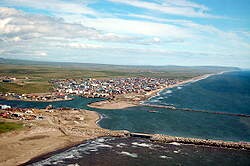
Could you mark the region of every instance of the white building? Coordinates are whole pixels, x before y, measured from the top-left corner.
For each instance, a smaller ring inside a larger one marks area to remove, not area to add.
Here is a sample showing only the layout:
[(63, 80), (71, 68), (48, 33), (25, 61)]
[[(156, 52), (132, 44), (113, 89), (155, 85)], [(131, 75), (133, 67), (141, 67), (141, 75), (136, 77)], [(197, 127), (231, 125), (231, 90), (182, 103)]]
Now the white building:
[(6, 109), (11, 108), (11, 106), (5, 105), (0, 105), (0, 109)]

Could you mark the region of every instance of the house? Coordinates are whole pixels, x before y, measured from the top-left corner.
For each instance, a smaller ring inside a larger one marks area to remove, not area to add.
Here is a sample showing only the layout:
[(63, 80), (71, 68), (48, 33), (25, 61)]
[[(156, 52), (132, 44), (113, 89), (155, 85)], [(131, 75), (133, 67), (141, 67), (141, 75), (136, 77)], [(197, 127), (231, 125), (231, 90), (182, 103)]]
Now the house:
[(0, 109), (7, 109), (11, 108), (11, 106), (5, 105), (0, 105)]
[(28, 110), (24, 112), (27, 114), (32, 114), (34, 112), (30, 110)]
[(13, 82), (12, 81), (11, 79), (3, 79), (2, 82), (9, 83)]

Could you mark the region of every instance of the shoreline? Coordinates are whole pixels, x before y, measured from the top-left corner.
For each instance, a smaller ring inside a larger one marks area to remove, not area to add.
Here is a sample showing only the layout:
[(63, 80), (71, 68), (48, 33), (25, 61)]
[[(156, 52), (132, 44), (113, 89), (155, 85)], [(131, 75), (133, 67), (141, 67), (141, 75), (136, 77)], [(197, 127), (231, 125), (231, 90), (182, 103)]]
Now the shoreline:
[(0, 99), (5, 100), (17, 101), (32, 102), (43, 102), (47, 103), (51, 102), (66, 101), (70, 101), (75, 99), (73, 98), (63, 99), (49, 100), (36, 100), (24, 99), (20, 99), (8, 97), (0, 97)]
[(111, 100), (113, 101), (103, 100), (105, 101), (100, 101), (89, 104), (87, 106), (91, 108), (103, 109), (103, 110), (107, 109), (105, 110), (112, 109), (110, 110), (114, 109), (112, 110), (119, 109), (126, 109), (124, 108), (134, 107), (139, 105), (139, 103), (132, 102), (126, 101), (115, 101)]
[[(87, 141), (89, 140), (84, 140), (81, 142), (77, 143), (63, 147), (62, 147), (58, 149), (56, 149), (50, 152), (42, 154), (32, 158), (29, 160), (21, 164), (18, 165), (21, 166), (25, 166), (31, 164), (32, 164), (41, 160), (43, 160), (52, 156), (56, 154), (60, 153), (69, 149), (76, 146), (80, 145), (86, 141)], [(95, 137), (94, 139), (96, 139)]]
[[(188, 145), (204, 147), (208, 147), (212, 148), (215, 147), (223, 149), (234, 149), (250, 151), (250, 142), (242, 142), (226, 141), (220, 140), (204, 139), (188, 137), (180, 137), (167, 135), (157, 134), (153, 134), (135, 133), (129, 132), (124, 135), (124, 138), (131, 139), (129, 138), (137, 137), (150, 140), (152, 142), (157, 142), (166, 144), (173, 143), (179, 143), (183, 146), (184, 145)], [(57, 154), (65, 151), (69, 149), (85, 143), (89, 141), (104, 137), (115, 137), (113, 136), (99, 136), (101, 137), (97, 137), (89, 139), (70, 145), (61, 148), (32, 158), (28, 161), (19, 165), (22, 166), (34, 163), (45, 159)]]
[[(60, 110), (54, 109), (53, 113), (49, 113), (39, 108), (38, 113), (45, 116), (44, 120), (21, 121), (25, 127), (21, 130), (19, 130), (3, 133), (0, 134), (0, 154), (1, 152), (0, 161), (0, 165), (10, 166), (23, 164), (28, 162), (35, 158), (58, 152), (64, 150), (82, 143), (88, 140), (106, 136), (117, 137), (125, 137), (126, 131), (115, 131), (101, 128), (98, 124), (98, 120), (100, 120), (100, 116), (97, 112), (85, 110)], [(17, 120), (7, 119), (0, 118), (1, 121), (8, 121), (17, 122)], [(13, 148), (16, 149), (14, 154), (13, 152)]]
[[(90, 124), (95, 124), (95, 128), (89, 128), (83, 131), (84, 133), (87, 130), (91, 130), (93, 129), (100, 133), (96, 134), (98, 135), (93, 135), (93, 131), (87, 131), (87, 135), (81, 137), (73, 132), (70, 136), (70, 132), (66, 129), (58, 127), (59, 133), (59, 137), (64, 137), (61, 143), (48, 150), (47, 149), (42, 152), (39, 152), (39, 154), (32, 153), (33, 157), (31, 155), (29, 159), (26, 158), (17, 164), (23, 165), (30, 164), (38, 159), (46, 158), (50, 156), (58, 153), (83, 143), (89, 140), (94, 139), (101, 137), (111, 136), (112, 137), (126, 137), (131, 132), (125, 131), (119, 131), (104, 129), (100, 127), (99, 122), (103, 119), (102, 115), (94, 111), (84, 110), (80, 110), (83, 112), (97, 115), (94, 120), (91, 121)], [(202, 146), (206, 145), (211, 147), (218, 146), (216, 147), (235, 148), (240, 149), (245, 148), (240, 144), (243, 144), (248, 151), (250, 148), (250, 142), (230, 142), (235, 145), (232, 147), (227, 145), (227, 141), (217, 140), (210, 140), (194, 138), (184, 137), (178, 137), (165, 135), (153, 134), (153, 138), (160, 139), (155, 141), (161, 141), (166, 143), (171, 142), (179, 142), (185, 144), (192, 144)], [(215, 74), (208, 74), (180, 82), (171, 86), (161, 88), (156, 90), (152, 92), (147, 96), (151, 97), (159, 93), (163, 90), (168, 88), (172, 88), (188, 83), (201, 80), (217, 74), (222, 74), (222, 72)], [(129, 103), (131, 107), (139, 105), (141, 101), (136, 105), (134, 101), (134, 103)], [(45, 134), (38, 133), (38, 136), (41, 136)], [(4, 165), (8, 165), (8, 163), (4, 161)], [(13, 159), (12, 160), (10, 165), (13, 165)], [(56, 141), (60, 141), (57, 137)], [(216, 141), (220, 141), (218, 145)], [(123, 106), (126, 105), (126, 100), (125, 103)], [(81, 135), (83, 133), (77, 133)], [(0, 134), (0, 138), (3, 136)], [(68, 139), (64, 138), (68, 136)], [(0, 147), (2, 147), (2, 141)], [(30, 149), (25, 152), (29, 152)], [(73, 110), (69, 110), (73, 112)], [(38, 140), (41, 141), (42, 139)], [(1, 165), (1, 159), (0, 162)], [(126, 108), (128, 107), (123, 107)], [(115, 109), (117, 108), (112, 108)], [(151, 140), (154, 141), (156, 140)]]
[[(185, 80), (184, 80), (172, 85), (166, 86), (162, 88), (158, 89), (154, 91), (151, 92), (155, 95), (150, 95), (149, 93), (150, 97), (146, 99), (149, 99), (158, 95), (160, 95), (159, 93), (164, 90), (167, 89), (176, 88), (174, 87), (182, 86), (189, 83), (193, 83), (207, 78), (215, 75), (219, 75), (224, 73), (228, 71), (221, 71), (223, 72), (216, 73), (212, 73), (199, 76), (195, 77)], [(141, 103), (143, 103), (146, 101), (141, 101)]]
[[(116, 100), (108, 101), (109, 100), (100, 101), (88, 104), (87, 106), (91, 108), (104, 109), (109, 109), (113, 110), (118, 109), (123, 109), (131, 107), (133, 107), (145, 104), (145, 101), (158, 95), (159, 95), (160, 92), (166, 89), (169, 89), (180, 86), (190, 83), (199, 81), (215, 75), (219, 75), (224, 73), (228, 71), (221, 71), (223, 72), (216, 73), (212, 73), (199, 76), (184, 80), (172, 85), (168, 85), (152, 91), (145, 93), (147, 94), (142, 95), (140, 100), (136, 101), (129, 100), (125, 99)], [(149, 105), (146, 106), (150, 106), (150, 103)]]
[[(206, 147), (213, 148), (228, 149), (228, 150), (232, 149), (246, 151), (250, 151), (250, 143), (248, 142), (242, 142), (224, 141), (220, 140), (202, 139), (197, 138), (181, 137), (172, 136), (159, 134), (150, 134), (138, 133), (134, 133), (128, 132), (130, 133), (126, 133), (126, 137), (123, 137), (127, 139), (138, 137), (136, 138), (149, 139), (152, 143), (156, 142), (166, 144), (174, 144), (179, 143), (181, 147), (182, 146), (188, 145), (195, 146)], [(32, 164), (48, 158), (52, 156), (63, 152), (79, 145), (87, 143), (88, 141), (97, 140), (95, 139), (106, 137), (104, 136), (100, 136), (102, 137), (98, 137), (82, 141), (82, 142), (69, 146), (50, 152), (46, 154), (40, 155), (31, 159), (27, 162), (22, 164), (20, 164), (20, 166), (24, 166), (28, 164)], [(131, 136), (135, 134), (139, 134), (136, 136)], [(137, 136), (141, 134), (141, 135), (143, 137)], [(148, 138), (144, 137), (146, 136), (150, 136)]]

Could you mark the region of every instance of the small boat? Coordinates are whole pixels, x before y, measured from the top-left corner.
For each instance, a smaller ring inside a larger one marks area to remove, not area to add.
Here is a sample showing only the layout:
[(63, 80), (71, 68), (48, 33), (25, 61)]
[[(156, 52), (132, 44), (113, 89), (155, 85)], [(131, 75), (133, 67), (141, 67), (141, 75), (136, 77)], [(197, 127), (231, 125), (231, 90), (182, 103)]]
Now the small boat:
[(158, 111), (153, 110), (149, 110), (148, 112), (153, 113), (157, 113)]

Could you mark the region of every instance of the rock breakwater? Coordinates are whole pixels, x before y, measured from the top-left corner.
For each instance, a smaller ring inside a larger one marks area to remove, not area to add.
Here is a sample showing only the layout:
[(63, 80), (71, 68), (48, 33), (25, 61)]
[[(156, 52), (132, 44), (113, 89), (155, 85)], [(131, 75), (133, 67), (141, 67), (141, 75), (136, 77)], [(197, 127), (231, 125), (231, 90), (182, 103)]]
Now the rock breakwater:
[(193, 138), (177, 137), (165, 135), (157, 134), (155, 134), (151, 136), (150, 140), (160, 142), (167, 143), (176, 142), (186, 144), (190, 144), (201, 145), (219, 147), (228, 148), (243, 149), (250, 150), (250, 143), (248, 142), (237, 142), (227, 141), (217, 140), (203, 139)]
[(177, 108), (173, 106), (156, 105), (148, 104), (143, 104), (145, 103), (141, 104), (141, 105), (151, 107), (160, 108), (164, 108), (174, 111), (178, 110), (179, 111), (197, 112), (212, 114), (226, 115), (230, 116), (234, 116), (245, 117), (250, 118), (250, 115), (244, 114), (233, 113), (225, 112), (212, 111), (204, 110), (198, 110), (187, 108)]

